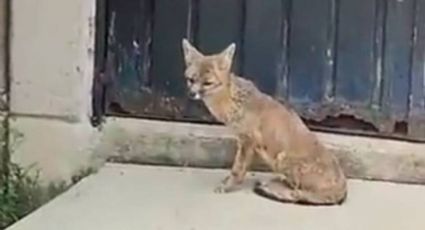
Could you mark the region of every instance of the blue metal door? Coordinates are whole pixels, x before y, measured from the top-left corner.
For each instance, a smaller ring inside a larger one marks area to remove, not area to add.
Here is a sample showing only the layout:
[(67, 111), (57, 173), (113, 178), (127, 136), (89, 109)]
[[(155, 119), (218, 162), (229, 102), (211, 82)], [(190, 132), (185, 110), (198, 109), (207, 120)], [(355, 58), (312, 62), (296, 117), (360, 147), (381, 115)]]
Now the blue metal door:
[(105, 115), (126, 116), (197, 122), (216, 122), (201, 104), (197, 104), (187, 99), (183, 77), (183, 64), (181, 46), (181, 38), (188, 37), (204, 53), (218, 52), (232, 42), (237, 42), (237, 56), (234, 71), (253, 80), (261, 90), (293, 105), (311, 127), (331, 131), (394, 137), (425, 141), (425, 0), (233, 0), (99, 0), (98, 7), (96, 73), (94, 91), (95, 118)]

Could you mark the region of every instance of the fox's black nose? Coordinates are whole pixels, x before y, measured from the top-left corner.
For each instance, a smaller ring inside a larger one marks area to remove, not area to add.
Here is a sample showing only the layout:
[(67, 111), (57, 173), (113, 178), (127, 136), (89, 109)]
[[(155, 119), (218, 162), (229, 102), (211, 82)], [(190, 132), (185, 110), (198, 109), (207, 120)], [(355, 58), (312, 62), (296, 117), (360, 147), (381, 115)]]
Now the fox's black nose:
[(188, 93), (190, 98), (194, 100), (201, 100), (201, 94), (198, 92), (190, 92)]
[(191, 91), (189, 91), (188, 94), (189, 98), (194, 99), (195, 99), (195, 98), (197, 94), (198, 93), (195, 93)]

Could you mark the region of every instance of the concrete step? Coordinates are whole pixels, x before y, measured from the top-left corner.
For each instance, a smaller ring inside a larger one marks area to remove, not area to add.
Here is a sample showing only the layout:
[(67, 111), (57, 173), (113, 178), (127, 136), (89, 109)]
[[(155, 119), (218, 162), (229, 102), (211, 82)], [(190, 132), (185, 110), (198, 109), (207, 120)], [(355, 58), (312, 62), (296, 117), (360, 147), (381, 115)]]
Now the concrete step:
[[(236, 137), (231, 130), (223, 126), (194, 124), (190, 123), (170, 122), (125, 118), (118, 118), (112, 117), (107, 119), (99, 146), (96, 150), (99, 156), (107, 156), (110, 161), (119, 163), (152, 164), (179, 166), (187, 166), (217, 168), (231, 167), (236, 149)], [(316, 134), (326, 148), (338, 158), (347, 176), (351, 178), (389, 181), (394, 182), (425, 184), (425, 144), (368, 137), (344, 135), (317, 132)], [(269, 169), (264, 166), (263, 162), (257, 158), (251, 168), (257, 170)]]
[(253, 194), (250, 188), (255, 180), (270, 177), (269, 174), (257, 173), (249, 175), (244, 187), (240, 190), (229, 194), (214, 194), (213, 189), (229, 171), (223, 170), (162, 167), (119, 164), (108, 164), (96, 174), (88, 177), (59, 197), (9, 228), (11, 230), (121, 230), (227, 230), (281, 229), (312, 230), (376, 230), (380, 229), (391, 230), (416, 230), (425, 229), (425, 186), (354, 180), (349, 181), (349, 195), (346, 203), (340, 206), (316, 207), (279, 203)]

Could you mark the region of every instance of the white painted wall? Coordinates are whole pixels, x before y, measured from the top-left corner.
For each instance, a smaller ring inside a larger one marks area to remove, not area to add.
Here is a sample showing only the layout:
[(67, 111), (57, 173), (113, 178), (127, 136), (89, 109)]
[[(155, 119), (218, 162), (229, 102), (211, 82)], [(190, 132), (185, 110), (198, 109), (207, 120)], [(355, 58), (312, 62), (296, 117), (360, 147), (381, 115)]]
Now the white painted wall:
[[(68, 179), (79, 170), (91, 164), (92, 160), (92, 148), (96, 143), (97, 132), (89, 125), (89, 118), (91, 111), (91, 93), (94, 57), (95, 17), (95, 0), (12, 0), (11, 55), (11, 123), (12, 134), (18, 132), (23, 135), (22, 140), (13, 148), (12, 159), (23, 166), (35, 165), (41, 172), (41, 178), (47, 181)], [(11, 142), (15, 138), (11, 135)]]

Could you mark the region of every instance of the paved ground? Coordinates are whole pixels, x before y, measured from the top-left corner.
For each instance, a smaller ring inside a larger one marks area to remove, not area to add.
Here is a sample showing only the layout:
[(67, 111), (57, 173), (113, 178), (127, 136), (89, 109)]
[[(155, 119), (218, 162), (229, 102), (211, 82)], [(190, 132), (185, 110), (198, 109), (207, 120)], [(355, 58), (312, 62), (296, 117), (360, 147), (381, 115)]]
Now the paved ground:
[[(252, 193), (248, 187), (240, 191), (229, 194), (216, 194), (212, 192), (215, 185), (226, 175), (226, 171), (216, 170), (187, 169), (112, 164), (108, 164), (99, 173), (84, 180), (67, 192), (10, 228), (9, 230), (133, 230), (200, 230), (225, 229), (234, 230), (238, 229), (249, 230), (281, 229), (296, 230), (393, 230), (418, 230), (425, 229), (425, 186), (399, 185), (388, 183), (350, 181), (349, 199), (344, 205), (337, 207), (312, 207), (284, 204), (268, 200)], [(265, 175), (250, 175), (248, 186), (254, 179)]]

